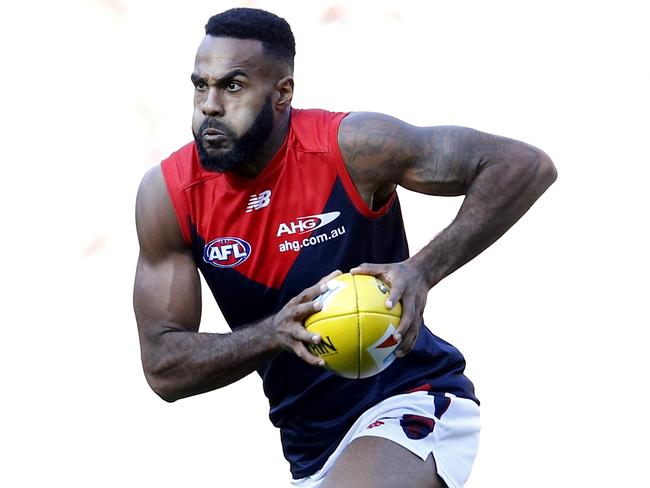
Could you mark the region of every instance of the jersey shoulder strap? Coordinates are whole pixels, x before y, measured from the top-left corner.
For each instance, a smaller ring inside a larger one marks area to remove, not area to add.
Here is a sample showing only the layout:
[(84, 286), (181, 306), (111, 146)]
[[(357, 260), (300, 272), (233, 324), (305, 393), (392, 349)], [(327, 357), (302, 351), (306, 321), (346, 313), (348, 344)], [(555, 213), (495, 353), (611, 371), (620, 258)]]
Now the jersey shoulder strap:
[(187, 144), (161, 162), (161, 169), (176, 215), (184, 240), (191, 246), (191, 215), (188, 190), (193, 186), (211, 178), (218, 177), (218, 174), (208, 172), (201, 167), (194, 141)]

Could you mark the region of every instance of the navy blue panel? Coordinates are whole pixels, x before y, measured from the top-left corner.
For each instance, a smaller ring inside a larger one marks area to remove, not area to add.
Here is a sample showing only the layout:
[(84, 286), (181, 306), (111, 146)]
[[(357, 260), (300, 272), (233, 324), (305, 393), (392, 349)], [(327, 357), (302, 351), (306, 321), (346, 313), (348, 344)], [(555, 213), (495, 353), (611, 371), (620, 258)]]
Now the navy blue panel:
[[(363, 412), (385, 398), (428, 384), (431, 392), (450, 393), (475, 400), (473, 385), (463, 374), (465, 363), (464, 358), (456, 348), (434, 335), (423, 325), (413, 351), (403, 358), (397, 359), (381, 373), (366, 379), (350, 380), (339, 377), (326, 370), (309, 366), (293, 355), (285, 352), (276, 356), (260, 373), (270, 405), (270, 420), (280, 429), (284, 455), (289, 460), (294, 478), (309, 476), (321, 468), (349, 428)], [(316, 233), (337, 233), (336, 237), (301, 248), (295, 261), (280, 290), (271, 289), (245, 277), (233, 269), (216, 269), (202, 260), (204, 241), (195, 232), (193, 246), (197, 265), (204, 275), (226, 319), (233, 328), (256, 321), (276, 312), (291, 298), (336, 268), (345, 272), (363, 262), (385, 263), (401, 261), (409, 256), (399, 202), (397, 198), (387, 213), (375, 219), (367, 218), (356, 209), (348, 196), (342, 183), (337, 179), (322, 213), (340, 212), (339, 216)], [(297, 236), (287, 236), (288, 241)]]

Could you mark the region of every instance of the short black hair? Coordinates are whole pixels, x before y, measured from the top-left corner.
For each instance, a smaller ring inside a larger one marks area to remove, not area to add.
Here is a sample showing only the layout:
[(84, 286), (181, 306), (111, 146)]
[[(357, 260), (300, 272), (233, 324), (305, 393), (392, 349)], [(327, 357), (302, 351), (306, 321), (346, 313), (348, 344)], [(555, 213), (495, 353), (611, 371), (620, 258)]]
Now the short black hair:
[(258, 40), (262, 42), (265, 52), (287, 62), (293, 70), (295, 51), (295, 40), (290, 27), (286, 20), (268, 11), (250, 8), (234, 8), (210, 17), (205, 27), (206, 34), (215, 37), (226, 37)]

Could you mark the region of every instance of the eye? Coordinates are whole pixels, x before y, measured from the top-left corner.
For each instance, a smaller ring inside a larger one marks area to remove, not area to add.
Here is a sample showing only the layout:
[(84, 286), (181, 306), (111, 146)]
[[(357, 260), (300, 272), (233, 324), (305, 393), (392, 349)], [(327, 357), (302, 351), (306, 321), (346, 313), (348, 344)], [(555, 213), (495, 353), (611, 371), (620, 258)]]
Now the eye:
[(196, 82), (195, 86), (198, 91), (204, 91), (206, 88), (207, 90), (207, 85), (204, 81), (200, 80)]
[(226, 90), (229, 92), (233, 93), (238, 91), (242, 89), (242, 86), (238, 83), (233, 81), (226, 83)]

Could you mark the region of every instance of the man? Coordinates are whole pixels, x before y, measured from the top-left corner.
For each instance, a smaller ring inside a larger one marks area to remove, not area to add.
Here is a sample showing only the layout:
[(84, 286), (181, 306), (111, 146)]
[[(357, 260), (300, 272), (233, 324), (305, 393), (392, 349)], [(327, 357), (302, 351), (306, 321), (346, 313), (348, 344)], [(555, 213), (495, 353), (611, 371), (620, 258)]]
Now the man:
[[(297, 487), (459, 487), (467, 480), (476, 451), (479, 430), (478, 405), (471, 382), (463, 375), (465, 362), (458, 350), (421, 326), (428, 290), (490, 245), (524, 214), (556, 177), (555, 167), (545, 153), (523, 143), (459, 127), (417, 128), (390, 117), (373, 113), (341, 113), (292, 109), (294, 38), (286, 21), (270, 13), (254, 9), (232, 9), (209, 19), (191, 78), (195, 88), (193, 123), (194, 140), (145, 174), (137, 198), (136, 218), (141, 251), (137, 268), (134, 297), (145, 374), (153, 390), (168, 402), (223, 387), (256, 370), (263, 379), (273, 424), (281, 429), (282, 446)], [(380, 374), (361, 380), (346, 380), (324, 369), (322, 360), (310, 353), (309, 345), (322, 339), (303, 328), (304, 319), (320, 308), (317, 298), (333, 275), (347, 271), (379, 276), (392, 287), (386, 305), (389, 309), (400, 299), (404, 313), (394, 337), (399, 343), (395, 361)], [(456, 219), (419, 252), (409, 258), (396, 189), (397, 185), (429, 195), (466, 195)], [(233, 332), (226, 334), (199, 333), (201, 299), (198, 269), (202, 272)]]

